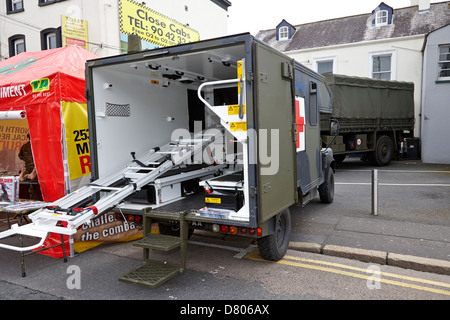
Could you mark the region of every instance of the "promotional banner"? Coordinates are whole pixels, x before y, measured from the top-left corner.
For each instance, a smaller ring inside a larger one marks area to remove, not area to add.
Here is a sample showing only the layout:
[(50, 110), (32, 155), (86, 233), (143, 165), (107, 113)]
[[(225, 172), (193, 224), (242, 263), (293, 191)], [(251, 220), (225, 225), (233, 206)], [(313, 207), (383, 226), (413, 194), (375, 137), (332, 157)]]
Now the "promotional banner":
[(63, 15), (61, 18), (61, 28), (62, 34), (63, 46), (71, 45), (75, 44), (87, 50), (88, 50), (88, 21), (82, 19), (78, 19), (68, 16)]
[(84, 176), (90, 176), (91, 172), (91, 164), (89, 146), (89, 131), (88, 124), (87, 105), (83, 103), (71, 102), (62, 102), (62, 110), (65, 127), (69, 169), (70, 169), (70, 180), (74, 180)]
[(164, 47), (193, 42), (199, 41), (200, 37), (199, 32), (187, 26), (149, 8), (142, 4), (132, 0), (119, 0), (119, 11), (120, 31), (125, 34), (130, 35), (134, 34), (146, 41)]
[(134, 241), (142, 238), (143, 234), (142, 230), (142, 226), (137, 225), (133, 222), (127, 222), (120, 220), (116, 220), (114, 212), (109, 212), (94, 220), (90, 224), (86, 224), (82, 226), (74, 237), (74, 250), (79, 253), (99, 245), (105, 242), (121, 242)]
[(56, 74), (49, 77), (35, 79), (21, 83), (10, 85), (0, 87), (0, 101), (1, 105), (23, 105), (36, 102), (38, 103), (44, 100), (49, 101), (57, 99), (58, 92), (54, 90), (58, 87), (58, 79)]
[(28, 124), (27, 120), (2, 120), (0, 123), (0, 173), (5, 173), (9, 175), (17, 175), (24, 166), (23, 161), (19, 159), (19, 153), (23, 145), (29, 141), (27, 136), (29, 132)]

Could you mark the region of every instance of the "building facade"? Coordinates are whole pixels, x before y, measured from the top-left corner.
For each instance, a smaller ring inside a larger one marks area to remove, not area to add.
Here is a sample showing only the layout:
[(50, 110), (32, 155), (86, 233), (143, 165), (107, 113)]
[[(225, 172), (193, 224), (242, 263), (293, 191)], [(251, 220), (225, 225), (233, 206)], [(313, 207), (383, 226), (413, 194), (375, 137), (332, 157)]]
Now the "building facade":
[(430, 33), (427, 37), (424, 46), (423, 84), (422, 109), (421, 119), (422, 121), (422, 161), (429, 163), (441, 163), (450, 164), (450, 145), (447, 140), (450, 136), (450, 127), (448, 123), (450, 116), (450, 24)]
[[(143, 1), (125, 0), (98, 0), (94, 1), (82, 0), (0, 0), (0, 53), (1, 59), (5, 59), (24, 51), (39, 51), (74, 43), (81, 45), (99, 56), (107, 56), (119, 54), (125, 51), (124, 44), (126, 40), (122, 31), (123, 25), (132, 22), (141, 26), (165, 19), (172, 21), (178, 26), (183, 26), (194, 30), (198, 33), (201, 40), (224, 35), (227, 31), (228, 7), (232, 4), (227, 0), (164, 0), (152, 1), (147, 4)], [(183, 27), (173, 28), (174, 34), (166, 32), (162, 36), (177, 36), (176, 32)], [(144, 48), (155, 47), (153, 43), (144, 43)], [(141, 8), (145, 11), (145, 15), (136, 12)], [(147, 27), (148, 31), (152, 32), (151, 28)]]
[(256, 37), (295, 59), (306, 66), (321, 74), (332, 73), (364, 77), (413, 82), (415, 86), (415, 137), (421, 137), (422, 129), (422, 102), (423, 50), (425, 39), (429, 33), (450, 24), (450, 1), (430, 4), (430, 0), (411, 0), (411, 6), (395, 10), (383, 1), (370, 13), (298, 25), (291, 24), (283, 20), (275, 29), (263, 30), (258, 33)]

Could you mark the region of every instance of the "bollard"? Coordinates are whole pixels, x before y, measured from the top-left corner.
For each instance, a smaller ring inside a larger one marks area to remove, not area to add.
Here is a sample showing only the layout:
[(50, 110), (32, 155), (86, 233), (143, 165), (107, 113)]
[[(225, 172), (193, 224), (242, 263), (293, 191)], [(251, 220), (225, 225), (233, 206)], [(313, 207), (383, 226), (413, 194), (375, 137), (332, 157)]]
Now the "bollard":
[(375, 169), (373, 170), (372, 171), (372, 214), (374, 215), (378, 215), (378, 171), (379, 170)]
[(73, 235), (70, 235), (69, 237), (69, 241), (70, 253), (69, 257), (73, 258), (75, 257), (74, 244), (74, 239)]

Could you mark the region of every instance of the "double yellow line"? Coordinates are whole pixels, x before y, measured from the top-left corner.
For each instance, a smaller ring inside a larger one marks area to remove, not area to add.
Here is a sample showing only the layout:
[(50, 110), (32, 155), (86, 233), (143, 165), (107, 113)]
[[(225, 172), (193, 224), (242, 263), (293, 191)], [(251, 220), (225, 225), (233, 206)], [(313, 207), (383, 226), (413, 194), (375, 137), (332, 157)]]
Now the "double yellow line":
[[(281, 260), (273, 263), (322, 271), (342, 275), (366, 280), (376, 278), (379, 282), (407, 288), (430, 292), (450, 296), (450, 291), (421, 285), (393, 280), (386, 278), (391, 278), (423, 284), (446, 288), (450, 288), (450, 284), (418, 278), (400, 275), (384, 272), (380, 272), (373, 270), (355, 267), (342, 264), (323, 261), (290, 256), (286, 256)], [(245, 257), (252, 260), (271, 262), (261, 258), (256, 250), (254, 250)], [(350, 271), (362, 272), (362, 274), (353, 272)]]

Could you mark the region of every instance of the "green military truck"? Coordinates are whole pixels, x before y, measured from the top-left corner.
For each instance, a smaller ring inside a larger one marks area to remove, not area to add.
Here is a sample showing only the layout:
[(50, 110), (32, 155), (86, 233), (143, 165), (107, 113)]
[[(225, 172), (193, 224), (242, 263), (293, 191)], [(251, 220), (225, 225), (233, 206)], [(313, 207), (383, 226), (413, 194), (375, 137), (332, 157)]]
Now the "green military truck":
[(327, 131), (323, 131), (321, 135), (323, 146), (331, 148), (337, 163), (342, 162), (348, 154), (362, 154), (362, 159), (371, 161), (380, 166), (388, 165), (393, 158), (400, 155), (402, 151), (402, 142), (414, 138), (414, 126), (415, 122), (414, 111), (414, 84), (409, 82), (391, 81), (332, 74), (325, 75), (326, 81), (332, 93), (332, 113), (321, 113), (322, 128), (328, 125), (332, 119), (339, 122), (339, 135), (331, 137)]

